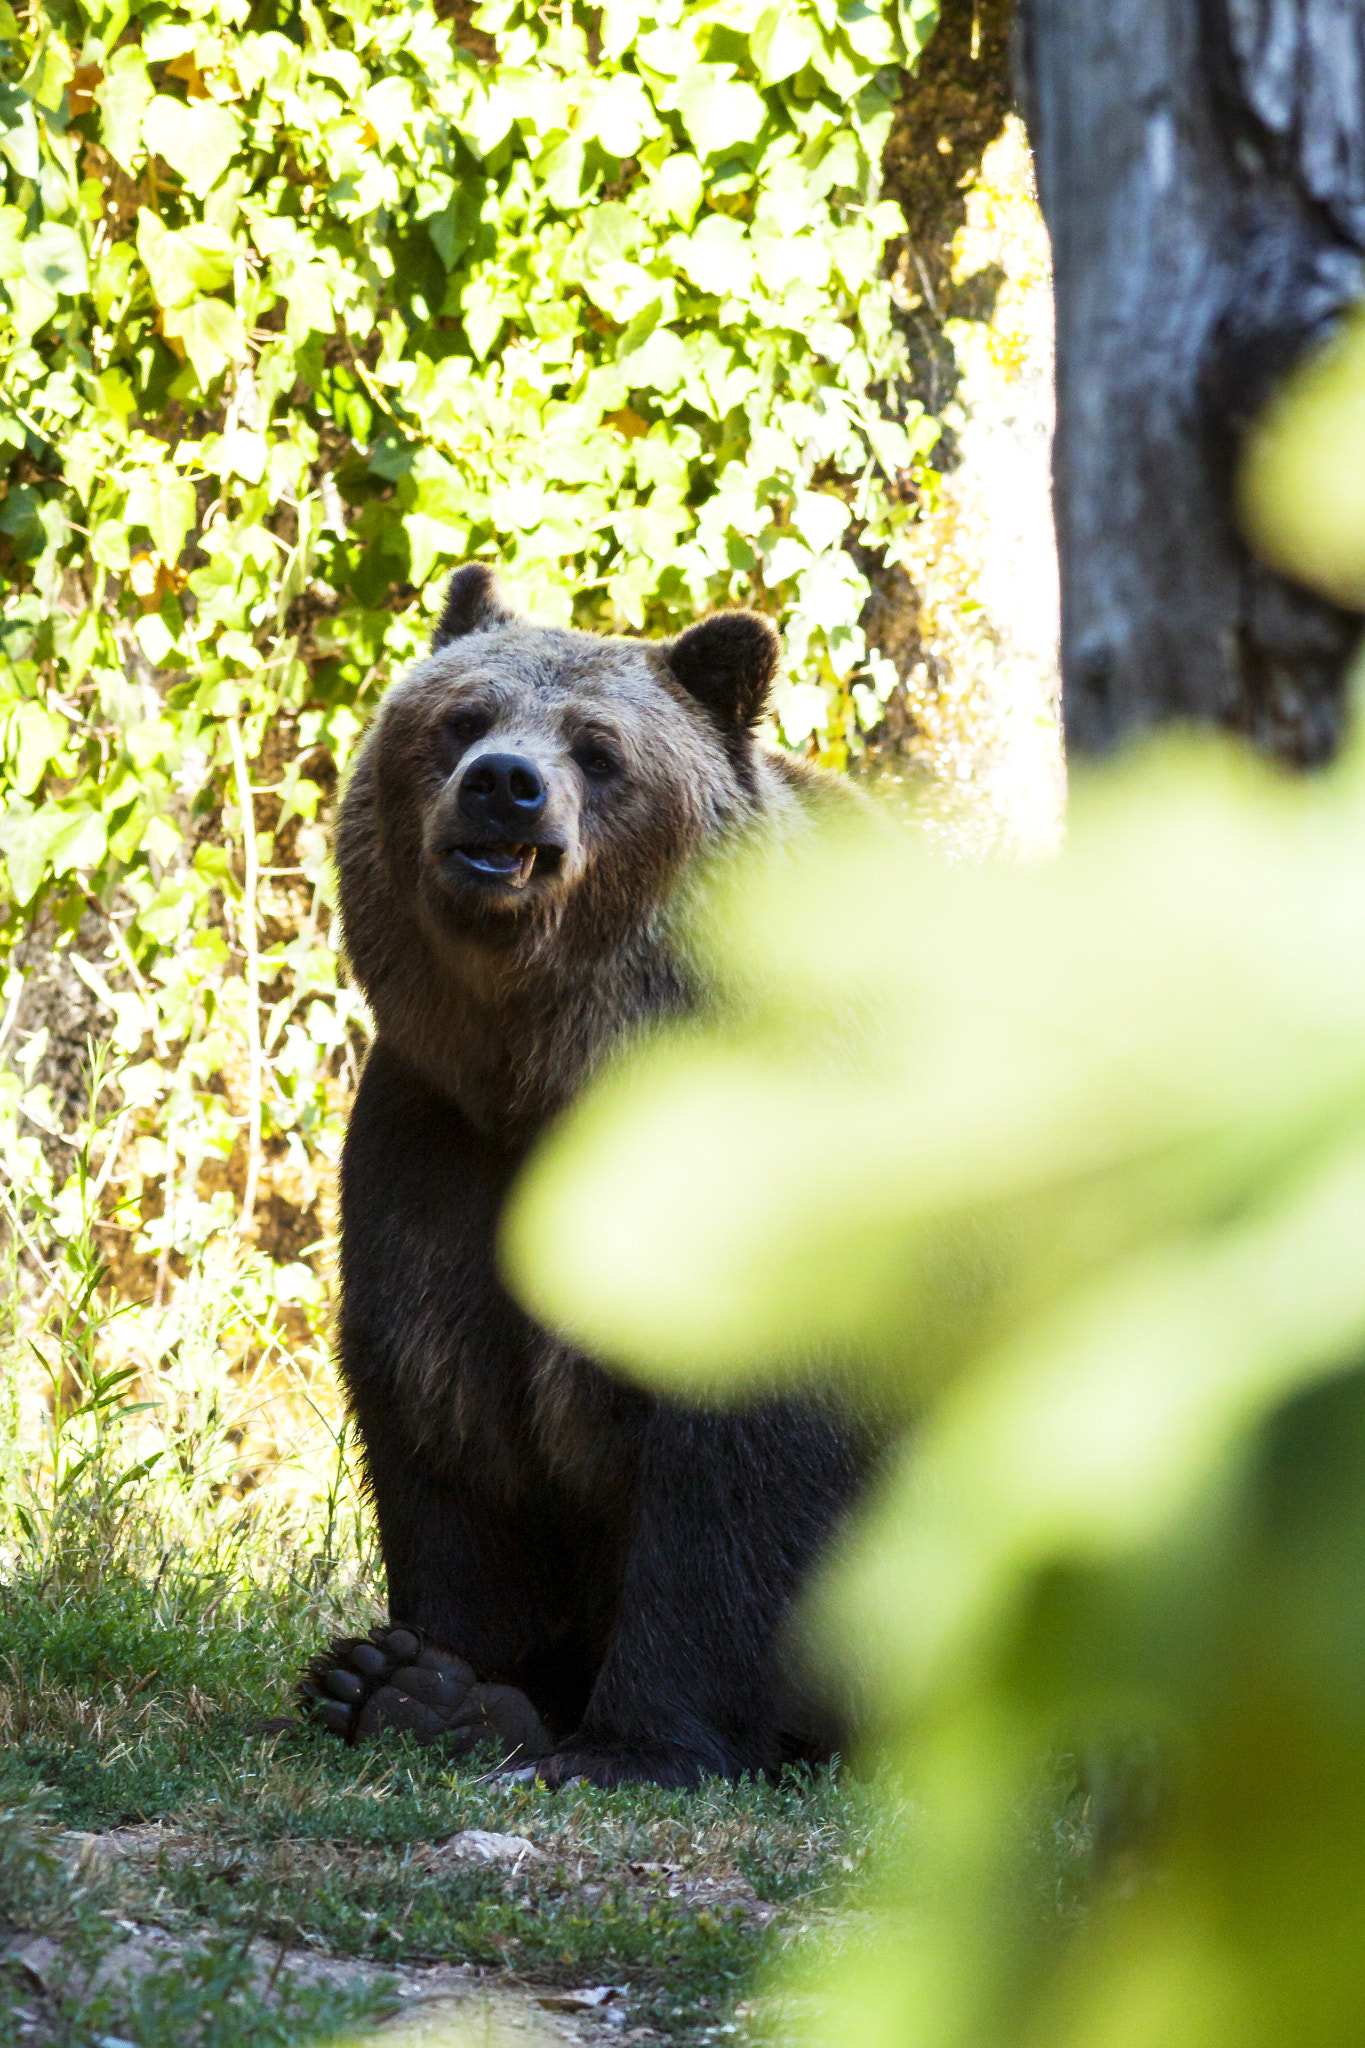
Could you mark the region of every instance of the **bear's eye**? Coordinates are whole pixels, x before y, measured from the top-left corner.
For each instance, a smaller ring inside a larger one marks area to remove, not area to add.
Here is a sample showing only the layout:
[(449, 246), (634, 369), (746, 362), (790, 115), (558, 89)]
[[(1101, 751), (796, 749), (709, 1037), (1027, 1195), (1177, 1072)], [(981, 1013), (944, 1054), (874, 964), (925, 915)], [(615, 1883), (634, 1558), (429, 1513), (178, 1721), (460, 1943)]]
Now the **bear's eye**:
[(462, 745), (467, 745), (480, 738), (488, 731), (490, 721), (485, 711), (472, 707), (452, 712), (446, 722), (447, 730), (453, 739)]
[(592, 780), (606, 780), (619, 773), (622, 766), (621, 760), (614, 748), (601, 740), (589, 739), (582, 742), (574, 748), (574, 758), (584, 774)]

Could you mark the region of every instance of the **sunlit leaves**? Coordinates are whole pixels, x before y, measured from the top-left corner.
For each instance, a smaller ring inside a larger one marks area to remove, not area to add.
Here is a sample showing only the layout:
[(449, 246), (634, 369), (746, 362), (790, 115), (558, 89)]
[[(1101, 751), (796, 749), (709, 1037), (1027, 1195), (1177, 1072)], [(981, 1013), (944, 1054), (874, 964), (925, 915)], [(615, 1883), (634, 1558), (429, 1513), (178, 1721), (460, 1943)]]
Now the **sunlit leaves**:
[(196, 493), (192, 483), (163, 468), (159, 470), (141, 469), (134, 474), (125, 505), (125, 516), (129, 526), (144, 526), (150, 534), (163, 562), (175, 563), (196, 516)]
[(659, 117), (642, 85), (628, 74), (622, 73), (607, 82), (603, 88), (587, 97), (577, 129), (584, 139), (596, 139), (608, 154), (621, 158), (634, 157), (643, 142), (662, 132)]
[(193, 365), (201, 387), (206, 389), (232, 362), (246, 362), (248, 350), (240, 320), (234, 308), (216, 298), (198, 298), (186, 305), (165, 312), (161, 329), (168, 339), (179, 340)]
[(74, 297), (88, 290), (89, 278), (85, 247), (75, 229), (49, 220), (24, 239), (22, 247), (24, 274), (38, 290)]
[(95, 97), (102, 111), (101, 134), (103, 145), (125, 171), (133, 172), (142, 154), (142, 121), (153, 96), (153, 88), (141, 47), (132, 43), (116, 49), (109, 59), (103, 81), (96, 89)]
[(775, 84), (799, 72), (814, 55), (818, 46), (818, 30), (811, 18), (792, 5), (770, 8), (761, 18), (751, 40), (752, 51), (759, 76), (764, 84)]
[[(202, 946), (216, 919), (231, 939), (239, 822), (224, 801), (228, 719), (242, 719), (247, 748), (313, 749), (307, 854), (260, 851), (320, 898), (308, 914), (326, 928), (322, 803), (384, 681), (424, 649), (443, 575), (468, 552), (500, 560), (518, 600), (539, 616), (659, 634), (718, 604), (756, 600), (783, 620), (791, 655), (778, 697), (794, 740), (842, 759), (867, 658), (859, 623), (869, 589), (845, 543), (894, 547), (906, 497), (883, 489), (918, 454), (892, 420), (903, 365), (882, 273), (882, 245), (896, 227), (874, 196), (896, 65), (916, 52), (892, 3), (834, 18), (809, 0), (738, 12), (724, 0), (609, 8), (591, 51), (581, 20), (519, 0), (488, 0), (474, 27), (498, 44), (496, 63), (460, 45), (446, 9), (375, 0), (288, 16), (230, 1), (149, 6), (136, 3), (126, 25), (45, 16), (3, 45), (0, 102), (0, 568), (0, 725), (5, 747), (0, 946), (41, 913), (69, 920), (117, 906), (149, 1026), (168, 1047), (193, 1017), (204, 1075), (230, 1044), (244, 984)], [(264, 1125), (298, 1140), (337, 1114), (282, 1073)], [(209, 873), (202, 833), (221, 820), (223, 872)], [(334, 1049), (347, 997), (322, 990)], [(876, 20), (892, 56), (858, 56)]]
[(752, 280), (753, 251), (742, 225), (737, 221), (722, 214), (709, 214), (688, 237), (674, 238), (669, 251), (680, 268), (703, 292), (720, 296), (746, 296)]
[(137, 251), (148, 273), (156, 300), (163, 308), (183, 306), (202, 292), (213, 292), (232, 281), (235, 248), (231, 238), (222, 228), (206, 224), (176, 232), (166, 229), (154, 212), (143, 208), (137, 220)]
[(14, 798), (0, 824), (0, 844), (12, 888), (19, 903), (29, 903), (48, 872), (61, 876), (77, 868), (97, 865), (105, 850), (106, 824), (99, 812), (88, 806), (48, 805), (36, 808), (21, 797)]
[(25, 216), (22, 210), (16, 207), (0, 207), (0, 280), (15, 279), (26, 275), (26, 261), (23, 243)]
[(148, 104), (142, 117), (141, 132), (146, 147), (163, 157), (197, 199), (204, 199), (239, 149), (240, 127), (231, 112), (208, 101), (191, 106), (159, 93)]
[(703, 162), (734, 145), (756, 141), (767, 113), (763, 99), (753, 87), (728, 75), (731, 67), (705, 64), (694, 66), (682, 76), (676, 98), (689, 138)]
[(75, 69), (71, 49), (54, 35), (40, 34), (34, 49), (32, 60), (21, 81), (22, 86), (36, 105), (51, 113), (61, 105), (67, 82)]

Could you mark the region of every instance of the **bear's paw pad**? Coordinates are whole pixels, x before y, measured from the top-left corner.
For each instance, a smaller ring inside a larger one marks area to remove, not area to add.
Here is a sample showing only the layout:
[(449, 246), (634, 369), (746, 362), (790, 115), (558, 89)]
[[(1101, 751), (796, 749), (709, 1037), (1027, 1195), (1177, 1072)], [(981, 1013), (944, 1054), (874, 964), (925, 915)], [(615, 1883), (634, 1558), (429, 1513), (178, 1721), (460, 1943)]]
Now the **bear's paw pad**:
[(549, 1749), (552, 1741), (529, 1698), (514, 1686), (481, 1682), (466, 1660), (427, 1641), (413, 1629), (378, 1627), (366, 1638), (340, 1637), (311, 1661), (297, 1691), (302, 1711), (313, 1721), (350, 1744), (386, 1731), (407, 1732), (423, 1745), (439, 1743), (460, 1755), (486, 1742), (498, 1745), (507, 1763), (538, 1757)]

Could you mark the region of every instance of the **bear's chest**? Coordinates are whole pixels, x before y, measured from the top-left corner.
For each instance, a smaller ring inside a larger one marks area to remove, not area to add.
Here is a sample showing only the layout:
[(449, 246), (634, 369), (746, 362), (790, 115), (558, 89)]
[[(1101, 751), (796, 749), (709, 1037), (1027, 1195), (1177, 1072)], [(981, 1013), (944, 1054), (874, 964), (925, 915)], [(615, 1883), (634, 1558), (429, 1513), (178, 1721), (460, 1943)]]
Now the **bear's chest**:
[(509, 1297), (497, 1272), (497, 1228), (521, 1158), (491, 1142), (379, 1041), (367, 1063), (349, 1126), (342, 1168), (343, 1365), (353, 1393), (373, 1409), (388, 1409), (424, 1462), (445, 1478), (517, 1495), (551, 1483), (589, 1500), (629, 1486), (645, 1399), (539, 1329)]

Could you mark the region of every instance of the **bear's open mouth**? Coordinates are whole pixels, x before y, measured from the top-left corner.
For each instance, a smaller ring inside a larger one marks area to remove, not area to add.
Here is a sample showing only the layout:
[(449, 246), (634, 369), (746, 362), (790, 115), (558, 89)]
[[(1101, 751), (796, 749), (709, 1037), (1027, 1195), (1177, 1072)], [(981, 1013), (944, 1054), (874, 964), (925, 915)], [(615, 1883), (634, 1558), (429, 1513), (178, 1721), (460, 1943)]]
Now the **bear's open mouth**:
[(523, 888), (537, 872), (542, 875), (554, 872), (561, 863), (563, 850), (558, 846), (510, 842), (457, 846), (451, 850), (479, 876), (508, 883), (515, 888)]

